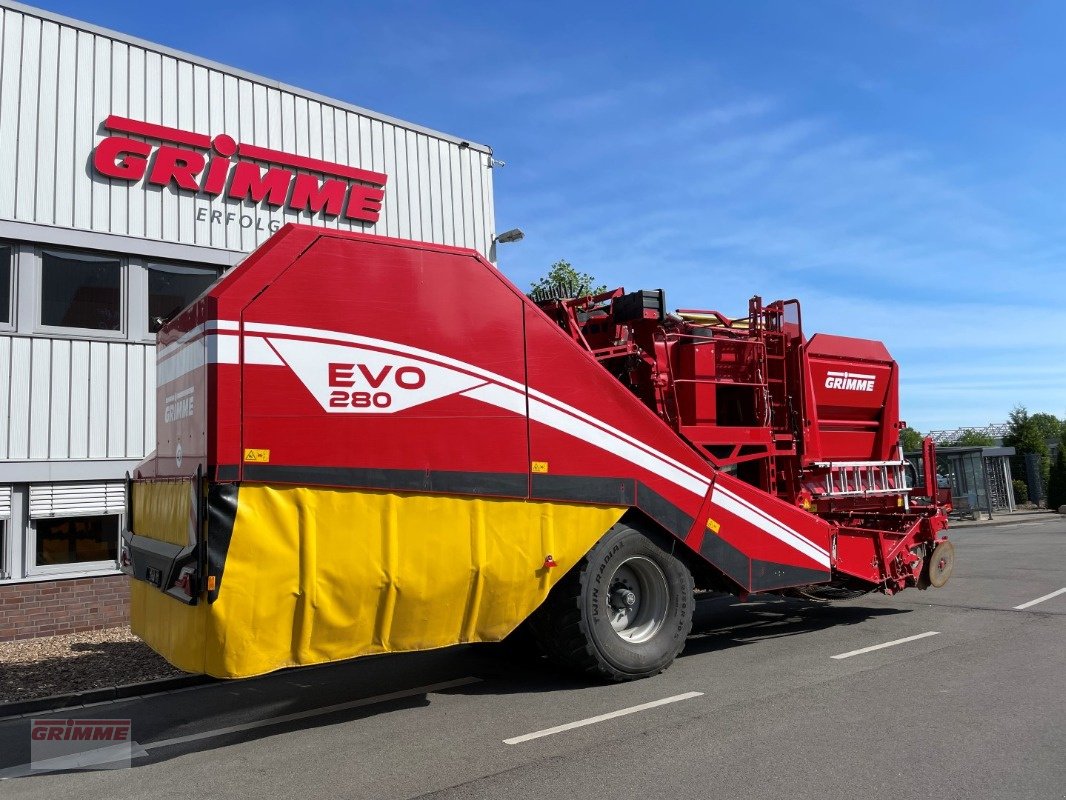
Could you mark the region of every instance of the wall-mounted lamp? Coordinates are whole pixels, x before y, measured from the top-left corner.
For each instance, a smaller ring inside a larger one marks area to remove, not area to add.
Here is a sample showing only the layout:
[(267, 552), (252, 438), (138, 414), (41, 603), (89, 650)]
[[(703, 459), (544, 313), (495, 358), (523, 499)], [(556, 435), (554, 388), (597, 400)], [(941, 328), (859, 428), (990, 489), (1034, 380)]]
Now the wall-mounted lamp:
[(493, 237), (493, 243), (508, 243), (520, 241), (524, 238), (524, 232), (520, 229), (514, 228)]

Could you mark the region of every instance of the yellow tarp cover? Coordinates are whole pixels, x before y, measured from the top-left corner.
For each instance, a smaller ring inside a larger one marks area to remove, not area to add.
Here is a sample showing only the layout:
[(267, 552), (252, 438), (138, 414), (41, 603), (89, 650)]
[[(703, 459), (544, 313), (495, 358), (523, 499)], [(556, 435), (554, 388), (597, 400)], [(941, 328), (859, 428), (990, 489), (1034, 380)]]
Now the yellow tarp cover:
[[(336, 489), (241, 485), (236, 518), (217, 602), (186, 606), (144, 582), (132, 580), (131, 617), (133, 631), (178, 668), (225, 678), (251, 676), (290, 666), (326, 662), (366, 654), (435, 648), (458, 643), (501, 640), (541, 604), (550, 589), (624, 513), (625, 508), (542, 502)], [(559, 564), (550, 570), (543, 565), (548, 554)]]
[(190, 480), (175, 480), (177, 481), (133, 482), (132, 489), (133, 532), (175, 545), (185, 546), (193, 544), (194, 524), (192, 515), (194, 492), (194, 482)]

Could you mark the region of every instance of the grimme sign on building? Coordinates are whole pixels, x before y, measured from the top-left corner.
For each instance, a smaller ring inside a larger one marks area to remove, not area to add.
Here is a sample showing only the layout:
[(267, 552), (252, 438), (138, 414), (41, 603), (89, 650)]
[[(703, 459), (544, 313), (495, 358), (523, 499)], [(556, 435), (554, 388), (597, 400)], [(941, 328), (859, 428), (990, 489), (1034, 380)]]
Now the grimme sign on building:
[[(133, 183), (146, 179), (148, 184), (212, 198), (222, 198), (241, 203), (249, 201), (275, 208), (286, 207), (293, 211), (343, 218), (374, 224), (379, 220), (387, 178), (385, 174), (236, 141), (225, 133), (214, 137), (113, 115), (104, 120), (103, 129), (125, 135), (109, 135), (94, 149), (93, 166), (101, 175)], [(196, 209), (195, 221), (216, 224), (237, 223), (263, 231), (263, 220), (232, 210), (201, 206)], [(272, 233), (281, 226), (279, 220), (270, 220), (265, 224)], [(126, 135), (163, 142), (155, 145)]]
[[(125, 477), (155, 446), (158, 375), (156, 332), (161, 324), (288, 222), (475, 249), (490, 257), (494, 231), (491, 149), (486, 146), (11, 0), (0, 2), (0, 641), (124, 623), (126, 580), (117, 570), (117, 540), (126, 523)], [(182, 417), (200, 399), (175, 397), (161, 416)]]

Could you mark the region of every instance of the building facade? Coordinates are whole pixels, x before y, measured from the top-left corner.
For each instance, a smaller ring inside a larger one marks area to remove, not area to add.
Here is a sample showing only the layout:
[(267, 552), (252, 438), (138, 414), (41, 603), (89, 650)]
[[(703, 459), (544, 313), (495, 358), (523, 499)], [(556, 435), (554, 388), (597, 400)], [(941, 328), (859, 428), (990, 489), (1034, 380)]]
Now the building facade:
[(155, 332), (163, 322), (285, 223), (296, 222), (472, 248), (490, 257), (494, 236), (491, 152), (489, 148), (139, 40), (5, 0), (0, 0), (0, 641), (118, 624), (125, 619), (125, 582), (116, 569), (117, 541), (124, 522), (124, 476), (153, 448), (155, 439)]

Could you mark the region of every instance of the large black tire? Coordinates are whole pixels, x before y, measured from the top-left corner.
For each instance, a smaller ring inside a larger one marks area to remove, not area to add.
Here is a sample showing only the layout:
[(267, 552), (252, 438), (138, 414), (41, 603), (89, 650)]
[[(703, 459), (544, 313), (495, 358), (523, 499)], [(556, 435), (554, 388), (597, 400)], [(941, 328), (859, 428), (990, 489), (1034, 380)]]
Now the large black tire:
[(554, 587), (544, 604), (529, 620), (529, 626), (543, 651), (553, 660), (570, 669), (616, 681), (628, 681), (657, 674), (667, 668), (683, 648), (691, 628), (694, 603), (694, 580), (685, 566), (636, 529), (621, 523), (614, 526), (572, 570)]

